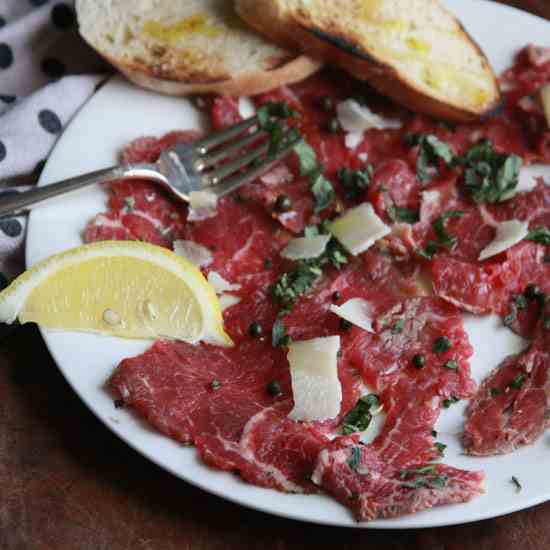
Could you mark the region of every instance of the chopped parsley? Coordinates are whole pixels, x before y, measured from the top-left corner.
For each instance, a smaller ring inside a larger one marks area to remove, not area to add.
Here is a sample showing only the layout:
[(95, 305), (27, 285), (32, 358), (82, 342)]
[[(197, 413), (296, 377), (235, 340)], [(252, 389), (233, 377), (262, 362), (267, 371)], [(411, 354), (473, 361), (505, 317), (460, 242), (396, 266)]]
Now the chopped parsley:
[(445, 487), (448, 481), (448, 477), (445, 475), (439, 475), (435, 466), (426, 466), (418, 468), (403, 470), (400, 473), (401, 486), (405, 488), (414, 489), (422, 488), (437, 489), (441, 489)]
[(447, 448), (447, 445), (444, 444), (439, 442), (435, 442), (434, 445), (434, 446), (437, 450), (439, 452), (440, 456), (444, 456), (445, 449)]
[(274, 324), (272, 328), (272, 346), (275, 347), (284, 346), (288, 346), (290, 342), (290, 337), (286, 333), (286, 328), (283, 321), (279, 318)]
[(436, 430), (432, 430), (431, 433), (432, 437), (436, 438), (438, 436), (438, 432)]
[(512, 326), (515, 321), (516, 321), (518, 312), (527, 308), (528, 306), (528, 299), (525, 293), (520, 295), (514, 295), (510, 302), (509, 312), (503, 319), (503, 324), (508, 327)]
[(442, 402), (442, 404), (443, 408), (447, 409), (451, 407), (450, 406), (460, 401), (460, 399), (455, 396), (451, 396), (451, 398), (449, 399), (444, 399)]
[(309, 175), (310, 181), (310, 190), (314, 197), (315, 201), (314, 212), (318, 213), (329, 207), (333, 202), (336, 195), (332, 183), (326, 178), (324, 176), (320, 170), (316, 170)]
[(522, 486), (516, 476), (512, 476), (510, 481), (516, 488), (516, 492), (521, 492), (522, 488)]
[(521, 374), (514, 378), (507, 386), (511, 389), (520, 390), (527, 378), (527, 375), (523, 374)]
[(405, 323), (404, 319), (398, 319), (391, 329), (391, 333), (394, 334), (398, 334), (402, 333)]
[(525, 239), (526, 240), (532, 241), (538, 244), (541, 244), (546, 246), (550, 246), (550, 229), (544, 226), (540, 226), (530, 231), (529, 232)]
[(315, 152), (309, 144), (302, 140), (295, 145), (294, 150), (299, 158), (300, 175), (304, 176), (308, 175), (317, 169), (317, 160)]
[(458, 162), (464, 165), (463, 185), (476, 203), (493, 203), (502, 202), (509, 199), (513, 196), (519, 181), (519, 173), (522, 166), (522, 161), (520, 157), (514, 154), (510, 155), (496, 152), (490, 140), (483, 140), (471, 148)]
[(449, 249), (453, 247), (456, 244), (457, 240), (456, 236), (450, 235), (446, 229), (446, 222), (451, 218), (461, 218), (465, 213), (461, 211), (447, 211), (435, 220), (432, 225), (440, 246)]
[(437, 338), (434, 343), (433, 346), (433, 352), (439, 354), (447, 352), (452, 346), (452, 344), (449, 338), (445, 336), (440, 336), (442, 337)]
[(397, 207), (392, 204), (387, 209), (388, 215), (392, 222), (399, 222), (413, 224), (419, 222), (419, 211), (415, 209), (406, 208), (402, 207)]
[(436, 241), (429, 240), (427, 243), (426, 247), (422, 249), (419, 249), (416, 251), (418, 255), (426, 259), (431, 260), (436, 252), (438, 251), (439, 247), (438, 243), (434, 242)]
[(343, 194), (346, 199), (353, 200), (359, 198), (369, 186), (373, 169), (372, 165), (368, 165), (365, 170), (353, 170), (346, 168), (342, 168), (338, 171), (337, 176), (342, 186)]
[(369, 426), (372, 420), (371, 408), (378, 406), (379, 402), (378, 396), (374, 394), (369, 394), (360, 398), (354, 408), (344, 417), (342, 430), (343, 434), (348, 435), (352, 433), (365, 431)]
[(357, 471), (359, 466), (360, 466), (361, 456), (361, 451), (360, 447), (357, 447), (357, 446), (352, 448), (350, 457), (347, 462), (347, 463), (351, 470)]
[(286, 102), (283, 101), (279, 102), (267, 102), (257, 109), (256, 114), (260, 128), (270, 130), (274, 118), (277, 119), (284, 119), (297, 116), (297, 113)]
[(443, 364), (444, 368), (451, 370), (456, 370), (458, 369), (458, 365), (457, 361), (453, 360), (449, 360), (444, 365)]
[(296, 144), (301, 140), (300, 135), (297, 129), (291, 128), (285, 135), (285, 127), (281, 121), (287, 118), (297, 117), (298, 113), (291, 108), (286, 102), (267, 102), (258, 109), (256, 114), (258, 122), (259, 128), (267, 132), (269, 137), (269, 143), (268, 156), (272, 156), (278, 153), (284, 147), (290, 143), (295, 142)]
[(416, 172), (418, 180), (422, 182), (429, 182), (432, 178), (433, 172), (438, 173), (441, 161), (448, 166), (453, 163), (455, 156), (449, 145), (442, 141), (434, 135), (430, 134), (408, 134), (405, 139), (407, 145), (411, 147), (419, 145), (419, 149), (416, 164)]

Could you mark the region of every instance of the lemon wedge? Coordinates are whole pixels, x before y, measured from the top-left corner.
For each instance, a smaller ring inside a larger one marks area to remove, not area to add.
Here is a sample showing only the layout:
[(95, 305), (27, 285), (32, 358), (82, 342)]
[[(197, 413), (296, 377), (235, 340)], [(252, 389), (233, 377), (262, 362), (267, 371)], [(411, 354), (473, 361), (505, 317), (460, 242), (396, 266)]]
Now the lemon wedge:
[(224, 332), (221, 308), (215, 292), (199, 270), (187, 260), (163, 248), (142, 242), (106, 241), (82, 246), (53, 256), (37, 264), (20, 276), (0, 294), (0, 322), (12, 323), (17, 318), (21, 323), (35, 322), (45, 328), (91, 332), (130, 338), (168, 338), (194, 343), (202, 341), (216, 345), (232, 346), (231, 338)]

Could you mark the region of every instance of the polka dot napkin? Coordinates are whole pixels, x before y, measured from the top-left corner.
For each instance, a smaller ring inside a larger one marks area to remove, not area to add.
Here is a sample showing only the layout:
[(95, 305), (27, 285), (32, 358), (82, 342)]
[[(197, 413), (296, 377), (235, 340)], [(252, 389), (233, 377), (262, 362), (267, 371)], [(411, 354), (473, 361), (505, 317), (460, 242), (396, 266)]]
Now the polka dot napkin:
[[(48, 154), (63, 129), (104, 78), (107, 68), (78, 35), (73, 3), (50, 0), (0, 0), (0, 202), (6, 195), (23, 191), (26, 187), (14, 186), (14, 182), (34, 183), (38, 177)], [(24, 269), (22, 247), (25, 230), (25, 216), (0, 219), (0, 288)]]

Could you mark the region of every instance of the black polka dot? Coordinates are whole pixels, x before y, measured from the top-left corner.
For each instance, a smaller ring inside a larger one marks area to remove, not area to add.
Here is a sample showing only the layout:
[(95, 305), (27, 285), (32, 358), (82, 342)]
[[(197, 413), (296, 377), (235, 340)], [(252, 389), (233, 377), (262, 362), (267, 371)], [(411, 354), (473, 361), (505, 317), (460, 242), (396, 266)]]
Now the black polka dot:
[(65, 3), (61, 3), (54, 6), (52, 10), (52, 21), (55, 27), (62, 29), (66, 29), (71, 27), (74, 23), (75, 18), (73, 9)]
[(0, 141), (0, 162), (1, 162), (5, 159), (7, 152), (6, 148), (2, 141)]
[(7, 236), (12, 237), (16, 237), (20, 235), (23, 229), (21, 223), (17, 219), (13, 218), (14, 219), (0, 219), (0, 228)]
[(1, 15), (0, 18), (0, 27), (1, 29), (4, 25), (5, 27), (6, 22), (5, 17), (4, 19)]
[(60, 133), (62, 129), (62, 125), (60, 120), (56, 114), (53, 111), (45, 109), (45, 110), (40, 111), (38, 116), (39, 122), (43, 129), (52, 134), (56, 134)]
[(41, 64), (42, 71), (49, 77), (54, 78), (59, 78), (64, 75), (66, 70), (65, 66), (62, 62), (57, 59), (53, 58), (44, 58)]
[(10, 67), (13, 62), (13, 54), (12, 49), (8, 45), (4, 43), (0, 43), (0, 69), (6, 69)]
[(47, 3), (49, 1), (47, 0), (29, 0), (30, 4), (33, 6), (38, 7), (43, 5)]
[(0, 94), (0, 102), (2, 102), (8, 104), (12, 103), (16, 101), (16, 96), (14, 95), (8, 95)]

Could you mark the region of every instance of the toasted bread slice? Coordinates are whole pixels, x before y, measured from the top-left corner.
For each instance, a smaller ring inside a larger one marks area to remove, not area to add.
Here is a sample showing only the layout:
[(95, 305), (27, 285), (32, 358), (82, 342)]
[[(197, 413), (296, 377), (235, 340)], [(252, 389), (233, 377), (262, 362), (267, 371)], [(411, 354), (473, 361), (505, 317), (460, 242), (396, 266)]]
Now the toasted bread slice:
[(236, 0), (236, 11), (243, 19), (260, 32), (282, 46), (301, 50), (324, 61), (339, 65), (359, 79), (367, 81), (382, 93), (415, 111), (454, 121), (469, 121), (486, 113), (496, 106), (499, 100), (499, 91), (496, 78), (486, 57), (455, 17), (437, 0), (245, 0)]
[(183, 95), (195, 93), (216, 93), (235, 96), (261, 93), (278, 86), (302, 80), (317, 70), (322, 65), (313, 59), (292, 53), (267, 41), (244, 23), (235, 13), (232, 2), (224, 0), (197, 0), (185, 1), (161, 0), (76, 0), (76, 6), (80, 31), (85, 40), (131, 80), (141, 86), (171, 95)]

